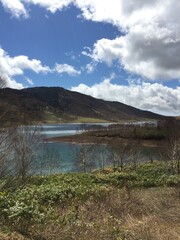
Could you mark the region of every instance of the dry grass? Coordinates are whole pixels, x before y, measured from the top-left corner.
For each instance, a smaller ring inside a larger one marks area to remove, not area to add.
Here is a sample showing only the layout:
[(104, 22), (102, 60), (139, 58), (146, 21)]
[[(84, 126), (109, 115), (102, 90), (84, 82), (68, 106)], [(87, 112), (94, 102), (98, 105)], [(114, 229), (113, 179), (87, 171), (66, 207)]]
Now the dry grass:
[(21, 235), (17, 233), (6, 234), (0, 233), (0, 240), (26, 240), (26, 238)]
[(180, 192), (178, 188), (166, 188), (134, 189), (130, 190), (125, 188), (120, 190), (112, 189), (111, 191), (95, 197), (91, 197), (83, 203), (82, 202), (72, 204), (72, 207), (64, 207), (64, 208), (57, 206), (52, 219), (39, 229), (34, 228), (31, 230), (32, 235), (37, 237), (25, 238), (16, 238), (16, 235), (11, 234), (11, 236), (7, 237), (3, 235), (0, 235), (1, 240), (22, 240), (26, 239), (39, 240), (91, 240), (180, 240)]
[[(73, 239), (82, 240), (106, 240), (166, 240), (180, 240), (180, 201), (178, 189), (164, 188), (154, 188), (152, 189), (133, 190), (129, 193), (125, 189), (118, 192), (113, 190), (108, 194), (102, 198), (92, 198), (82, 205), (80, 205), (73, 209), (64, 212), (63, 215), (59, 216), (59, 224), (53, 222), (47, 225), (43, 232), (43, 236), (48, 240), (75, 240)], [(61, 209), (58, 209), (59, 213), (63, 213)]]

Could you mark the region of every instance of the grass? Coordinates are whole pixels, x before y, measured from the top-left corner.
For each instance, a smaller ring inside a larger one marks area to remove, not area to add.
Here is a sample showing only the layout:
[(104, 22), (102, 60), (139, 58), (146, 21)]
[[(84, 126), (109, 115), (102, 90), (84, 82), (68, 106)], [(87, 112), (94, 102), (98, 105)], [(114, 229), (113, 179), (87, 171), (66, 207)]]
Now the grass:
[(150, 164), (150, 163), (141, 164), (136, 167), (128, 165), (123, 172), (113, 172), (110, 167), (103, 172), (99, 171), (89, 174), (62, 174), (34, 177), (29, 179), (26, 184), (20, 185), (15, 180), (13, 185), (5, 187), (0, 193), (0, 228), (1, 230), (0, 239), (4, 240), (19, 239), (25, 240), (29, 239), (48, 240), (68, 240), (72, 239), (83, 240), (87, 239), (94, 240), (108, 240), (112, 239), (121, 240), (176, 240), (180, 239), (180, 176), (173, 173), (170, 165), (166, 163), (155, 162)]
[(65, 123), (69, 122), (67, 123), (104, 123), (102, 122), (106, 123), (108, 121), (106, 120), (99, 119), (95, 118), (92, 118), (76, 116), (65, 114), (55, 114), (52, 112), (48, 111), (44, 111), (44, 122), (47, 123), (52, 124)]
[(95, 118), (82, 117), (79, 117), (75, 118), (76, 119), (72, 121), (75, 123), (107, 123), (107, 120), (106, 120)]
[(52, 112), (46, 110), (45, 112), (44, 110), (44, 122), (51, 124), (54, 124), (62, 121), (61, 118), (60, 114), (58, 115), (59, 114), (56, 115)]

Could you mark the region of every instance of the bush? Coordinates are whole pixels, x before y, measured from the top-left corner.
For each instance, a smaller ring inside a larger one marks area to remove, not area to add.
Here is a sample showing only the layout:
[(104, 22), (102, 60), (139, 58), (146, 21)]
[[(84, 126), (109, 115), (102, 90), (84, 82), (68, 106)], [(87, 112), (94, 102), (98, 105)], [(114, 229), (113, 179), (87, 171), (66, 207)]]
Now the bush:
[(178, 186), (176, 185), (180, 186), (180, 175), (170, 175), (166, 180), (167, 187), (168, 186)]
[(10, 226), (12, 228), (20, 230), (24, 232), (27, 232), (29, 227), (34, 224), (38, 224), (43, 222), (45, 219), (46, 212), (47, 210), (41, 205), (39, 203), (37, 199), (33, 197), (33, 191), (32, 191), (28, 188), (24, 189), (16, 192), (16, 194), (11, 193), (7, 194), (1, 195), (0, 200), (0, 216), (1, 222), (6, 224)]

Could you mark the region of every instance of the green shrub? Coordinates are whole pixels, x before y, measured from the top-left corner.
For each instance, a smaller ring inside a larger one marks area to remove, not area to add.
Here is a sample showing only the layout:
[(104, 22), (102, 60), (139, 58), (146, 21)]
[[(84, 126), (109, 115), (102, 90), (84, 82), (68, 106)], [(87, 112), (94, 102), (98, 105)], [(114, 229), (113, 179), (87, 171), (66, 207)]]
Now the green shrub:
[(179, 185), (180, 187), (180, 175), (170, 175), (166, 180), (167, 187), (168, 186), (175, 186)]

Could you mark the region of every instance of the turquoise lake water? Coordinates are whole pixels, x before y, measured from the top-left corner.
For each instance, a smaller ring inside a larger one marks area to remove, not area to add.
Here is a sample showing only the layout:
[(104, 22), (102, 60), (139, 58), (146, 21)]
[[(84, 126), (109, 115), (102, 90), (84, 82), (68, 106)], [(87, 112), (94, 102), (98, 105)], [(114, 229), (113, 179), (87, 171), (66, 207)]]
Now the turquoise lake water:
[[(81, 165), (78, 161), (82, 156), (86, 155), (87, 163), (88, 161), (86, 171), (90, 171), (97, 168), (102, 168), (103, 166), (112, 165), (111, 159), (112, 157), (112, 151), (108, 146), (104, 145), (85, 145), (72, 143), (62, 142), (48, 142), (44, 143), (41, 143), (40, 149), (39, 149), (35, 163), (32, 167), (32, 173), (37, 174), (47, 174), (63, 172), (75, 172), (84, 171)], [(43, 125), (41, 128), (41, 132), (42, 138), (47, 138), (77, 134), (82, 132), (82, 124), (55, 124), (53, 125)], [(156, 148), (152, 147), (141, 147), (141, 153), (139, 157), (141, 161), (148, 161), (158, 158), (159, 152)], [(110, 125), (107, 123), (100, 124), (104, 126)], [(87, 126), (93, 125), (95, 124), (87, 124)]]

